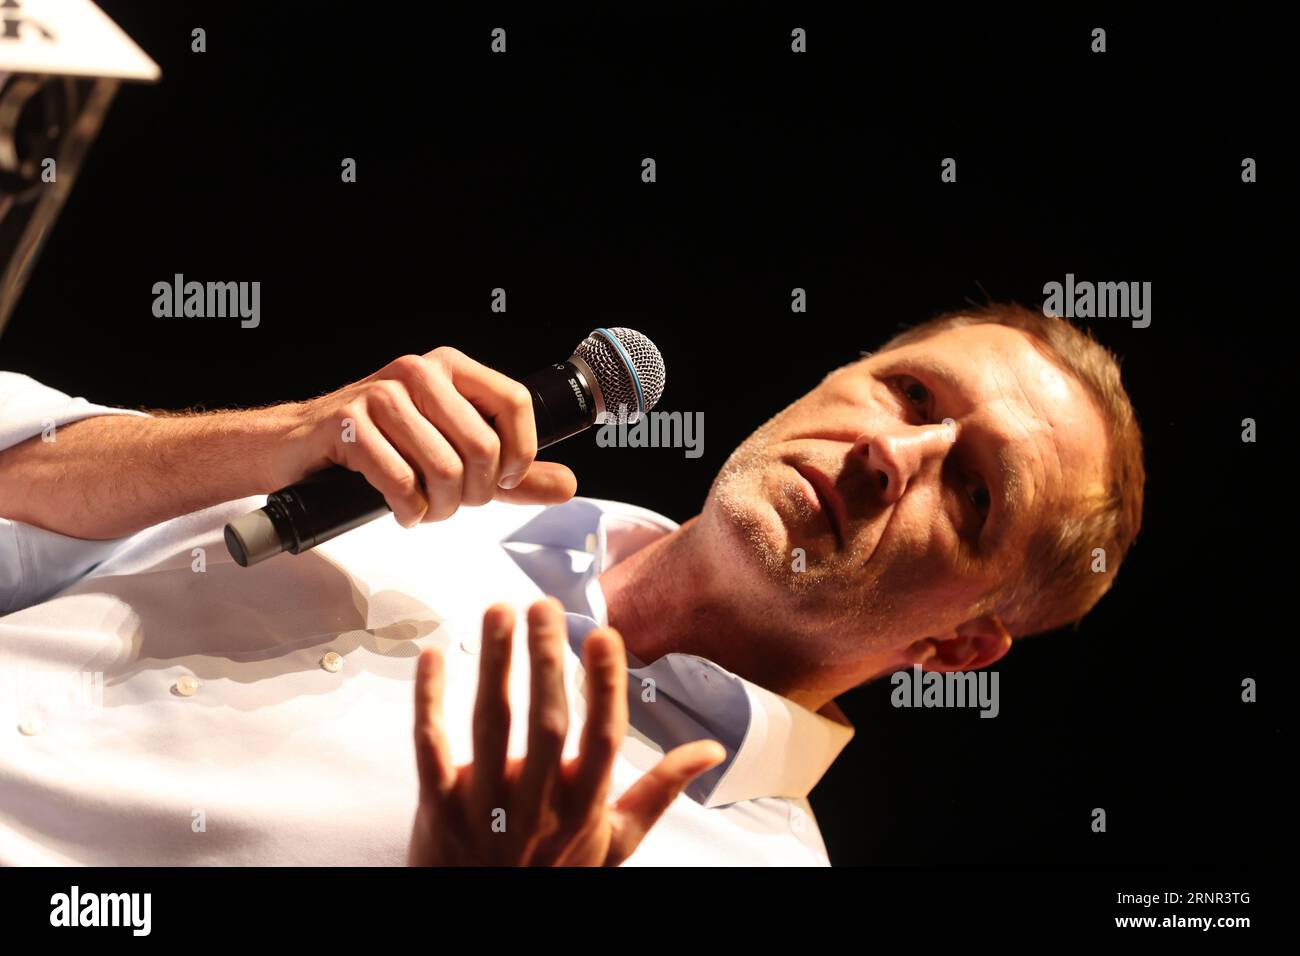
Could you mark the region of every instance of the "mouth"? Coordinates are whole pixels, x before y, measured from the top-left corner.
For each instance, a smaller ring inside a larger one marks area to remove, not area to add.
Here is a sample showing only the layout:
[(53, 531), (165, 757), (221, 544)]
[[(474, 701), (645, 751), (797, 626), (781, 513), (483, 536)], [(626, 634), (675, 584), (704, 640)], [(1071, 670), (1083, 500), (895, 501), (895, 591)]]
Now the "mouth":
[(830, 478), (815, 468), (805, 464), (801, 463), (791, 465), (811, 490), (821, 513), (826, 517), (839, 549), (843, 549), (845, 543), (844, 532), (847, 523), (843, 501), (836, 491)]

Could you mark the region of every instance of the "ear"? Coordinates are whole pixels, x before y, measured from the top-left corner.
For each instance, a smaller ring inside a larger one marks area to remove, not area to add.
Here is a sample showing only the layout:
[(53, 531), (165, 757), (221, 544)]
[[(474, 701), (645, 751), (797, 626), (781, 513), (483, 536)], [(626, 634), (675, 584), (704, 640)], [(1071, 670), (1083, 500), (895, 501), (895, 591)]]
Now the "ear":
[(996, 615), (986, 615), (958, 626), (950, 635), (923, 639), (912, 644), (904, 653), (908, 664), (920, 664), (926, 671), (949, 672), (976, 670), (987, 666), (1002, 658), (1012, 647), (1012, 637)]

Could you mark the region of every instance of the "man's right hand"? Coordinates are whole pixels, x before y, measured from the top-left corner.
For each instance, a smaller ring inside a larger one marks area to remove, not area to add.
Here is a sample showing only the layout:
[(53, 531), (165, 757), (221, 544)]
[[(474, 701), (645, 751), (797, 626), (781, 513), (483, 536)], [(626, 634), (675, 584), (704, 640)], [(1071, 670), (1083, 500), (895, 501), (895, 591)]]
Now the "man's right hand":
[(701, 740), (676, 747), (612, 804), (607, 802), (612, 769), (628, 727), (626, 659), (620, 634), (610, 628), (595, 628), (584, 641), (583, 654), (589, 703), (577, 758), (562, 761), (569, 716), (563, 681), (563, 655), (567, 639), (564, 614), (557, 601), (542, 600), (529, 608), (530, 693), (527, 753), (522, 759), (506, 757), (511, 718), (507, 691), (515, 616), (507, 604), (492, 605), (484, 616), (478, 689), (473, 718), (473, 763), (452, 767), (442, 719), (443, 661), (437, 650), (426, 649), (419, 656), (415, 686), (415, 744), (420, 793), (408, 860), (411, 865), (619, 865), (634, 851), (648, 831), (690, 781), (725, 760), (725, 749), (714, 740)]
[(422, 355), (404, 355), (365, 379), (313, 400), (276, 407), (274, 414), (287, 416), (287, 424), (273, 454), (271, 484), (280, 489), (334, 463), (361, 473), (383, 496), (399, 522), (405, 526), (448, 518), (463, 505), (481, 505), (494, 499), (526, 504), (556, 504), (569, 500), (577, 490), (573, 471), (558, 463), (536, 462), (537, 439), (530, 392), (521, 384), (447, 346)]

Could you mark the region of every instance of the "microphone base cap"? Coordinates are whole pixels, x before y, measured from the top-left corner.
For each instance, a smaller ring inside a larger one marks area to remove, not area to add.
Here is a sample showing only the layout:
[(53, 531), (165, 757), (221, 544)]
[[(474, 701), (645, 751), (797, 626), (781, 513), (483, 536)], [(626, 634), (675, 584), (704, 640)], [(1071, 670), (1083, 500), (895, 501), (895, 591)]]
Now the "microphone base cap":
[(236, 562), (245, 568), (282, 552), (284, 548), (277, 529), (265, 509), (258, 509), (225, 525), (224, 536), (228, 549)]

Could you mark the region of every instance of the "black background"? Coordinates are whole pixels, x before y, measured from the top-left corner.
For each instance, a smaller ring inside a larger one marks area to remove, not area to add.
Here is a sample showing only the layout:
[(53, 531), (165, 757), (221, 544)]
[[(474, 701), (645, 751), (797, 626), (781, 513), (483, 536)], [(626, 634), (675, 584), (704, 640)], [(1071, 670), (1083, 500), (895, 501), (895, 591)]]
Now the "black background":
[[(1279, 765), (1290, 731), (1282, 648), (1294, 640), (1292, 619), (1277, 613), (1295, 491), (1282, 468), (1294, 308), (1294, 38), (1279, 25), (1115, 20), (858, 19), (836, 9), (753, 13), (739, 4), (671, 14), (526, 16), (489, 6), (454, 15), (433, 4), (106, 2), (101, 5), (163, 68), (161, 84), (124, 87), (0, 345), (2, 366), (95, 401), (128, 406), (216, 408), (309, 397), (368, 374), (398, 355), (449, 344), (513, 375), (562, 358), (593, 326), (631, 325), (660, 345), (670, 373), (661, 409), (705, 412), (705, 455), (690, 460), (674, 449), (599, 449), (587, 434), (546, 453), (576, 468), (581, 494), (633, 501), (681, 521), (695, 513), (726, 454), (763, 419), (902, 326), (986, 297), (1038, 306), (1048, 280), (1152, 281), (1152, 326), (1105, 318), (1085, 323), (1119, 354), (1148, 445), (1147, 522), (1116, 587), (1079, 629), (1024, 643), (1000, 664), (1001, 715), (892, 709), (886, 680), (840, 698), (858, 734), (811, 796), (833, 863), (1236, 864), (1282, 857)], [(242, 330), (237, 320), (155, 319), (151, 286), (179, 271), (188, 279), (262, 282), (261, 327)], [(789, 313), (792, 287), (808, 290), (808, 315)], [(1240, 702), (1242, 678), (1259, 680), (1259, 704)], [(789, 52), (792, 27), (808, 30), (808, 54)], [(490, 30), (508, 30), (508, 55), (490, 53)], [(1089, 52), (1094, 26), (1108, 28), (1108, 53)], [(957, 158), (958, 183), (940, 183), (940, 160)], [(190, 52), (191, 28), (207, 29), (208, 53)], [(1240, 441), (1242, 418), (1259, 421), (1259, 443)], [(1240, 182), (1245, 156), (1259, 161), (1259, 183)], [(358, 183), (340, 182), (342, 158), (358, 160)], [(1108, 833), (1090, 832), (1092, 808), (1107, 809)], [(507, 289), (509, 312), (488, 310), (495, 286)], [(657, 159), (658, 183), (640, 182), (644, 156)]]

